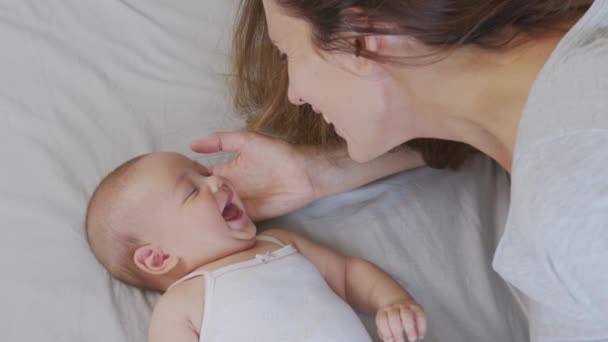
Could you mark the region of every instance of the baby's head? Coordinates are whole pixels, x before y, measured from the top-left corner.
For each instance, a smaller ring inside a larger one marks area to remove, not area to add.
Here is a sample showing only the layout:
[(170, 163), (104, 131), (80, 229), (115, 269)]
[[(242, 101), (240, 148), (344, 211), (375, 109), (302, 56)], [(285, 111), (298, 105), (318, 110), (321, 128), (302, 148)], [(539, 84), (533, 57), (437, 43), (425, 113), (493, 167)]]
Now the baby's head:
[(227, 180), (210, 174), (204, 166), (180, 154), (164, 152), (144, 155), (127, 161), (103, 179), (93, 194), (88, 207), (86, 221), (87, 239), (94, 254), (113, 276), (132, 286), (163, 291), (172, 283), (200, 266), (249, 248), (255, 244), (256, 227), (246, 214), (243, 205)]

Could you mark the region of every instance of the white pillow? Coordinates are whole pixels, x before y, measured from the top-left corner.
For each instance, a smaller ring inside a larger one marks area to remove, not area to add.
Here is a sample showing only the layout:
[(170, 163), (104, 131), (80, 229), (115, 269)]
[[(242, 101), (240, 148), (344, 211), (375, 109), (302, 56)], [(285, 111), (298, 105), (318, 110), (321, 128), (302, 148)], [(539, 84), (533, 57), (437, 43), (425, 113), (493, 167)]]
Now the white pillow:
[(152, 150), (176, 150), (187, 154), (190, 140), (220, 129), (242, 128), (241, 120), (231, 112), (226, 84), (230, 34), (236, 1), (215, 0), (211, 1), (97, 1), (64, 0), (60, 1), (11, 1), (0, 4), (0, 40), (3, 46), (0, 55), (0, 149), (3, 158), (0, 182), (0, 267), (3, 272), (0, 320), (0, 341), (145, 341), (150, 308), (156, 295), (146, 296), (111, 279), (90, 253), (83, 232), (83, 218), (88, 198), (102, 177), (128, 158)]

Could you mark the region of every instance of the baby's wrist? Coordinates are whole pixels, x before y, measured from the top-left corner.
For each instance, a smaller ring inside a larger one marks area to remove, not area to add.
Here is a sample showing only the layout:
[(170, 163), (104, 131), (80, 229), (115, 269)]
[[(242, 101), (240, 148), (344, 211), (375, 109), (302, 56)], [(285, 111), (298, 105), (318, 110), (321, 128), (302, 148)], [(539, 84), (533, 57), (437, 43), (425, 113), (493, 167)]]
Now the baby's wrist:
[(398, 305), (408, 305), (417, 304), (417, 303), (411, 296), (407, 295), (406, 296), (394, 297), (385, 299), (380, 302), (376, 310), (377, 311), (387, 307)]

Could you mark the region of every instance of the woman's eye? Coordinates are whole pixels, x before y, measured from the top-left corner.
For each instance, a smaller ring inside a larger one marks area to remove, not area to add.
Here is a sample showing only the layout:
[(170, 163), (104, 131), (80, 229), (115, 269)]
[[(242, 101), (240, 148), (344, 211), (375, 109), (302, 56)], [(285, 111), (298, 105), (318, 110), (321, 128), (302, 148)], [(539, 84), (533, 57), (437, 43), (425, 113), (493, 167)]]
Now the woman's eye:
[(282, 61), (286, 61), (288, 58), (288, 56), (284, 53), (281, 52), (280, 54), (280, 58)]

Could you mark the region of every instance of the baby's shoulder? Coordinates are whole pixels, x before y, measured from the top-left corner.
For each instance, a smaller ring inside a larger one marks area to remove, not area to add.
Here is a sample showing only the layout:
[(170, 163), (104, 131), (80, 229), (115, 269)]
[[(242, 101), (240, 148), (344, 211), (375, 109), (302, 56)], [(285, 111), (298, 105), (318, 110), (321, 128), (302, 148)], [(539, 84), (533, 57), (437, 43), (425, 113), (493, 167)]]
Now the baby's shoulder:
[(181, 282), (172, 287), (161, 296), (159, 303), (162, 302), (166, 305), (181, 305), (190, 304), (194, 298), (201, 297), (201, 301), (203, 299), (205, 287), (204, 276), (201, 275)]
[(204, 300), (205, 283), (203, 276), (199, 276), (180, 283), (170, 289), (163, 294), (157, 303), (154, 308), (154, 312), (163, 316), (163, 313), (182, 316), (179, 318), (191, 322), (198, 333), (200, 328), (198, 325), (202, 320)]

